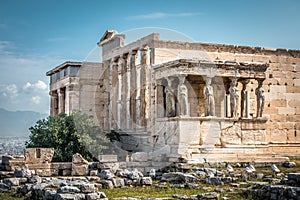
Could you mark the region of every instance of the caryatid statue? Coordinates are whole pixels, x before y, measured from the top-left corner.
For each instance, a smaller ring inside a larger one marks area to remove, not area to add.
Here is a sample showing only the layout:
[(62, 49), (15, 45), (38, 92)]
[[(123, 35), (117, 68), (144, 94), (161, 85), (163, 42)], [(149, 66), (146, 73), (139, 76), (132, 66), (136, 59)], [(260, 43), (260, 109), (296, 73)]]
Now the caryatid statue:
[(255, 91), (255, 93), (257, 97), (257, 113), (256, 117), (262, 117), (262, 112), (263, 114), (265, 100), (264, 89), (262, 87), (263, 79), (258, 79), (258, 86)]
[(174, 92), (171, 86), (172, 86), (172, 84), (173, 78), (167, 77), (169, 78), (166, 78), (168, 82), (168, 86), (165, 87), (165, 92), (166, 98), (165, 103), (166, 101), (166, 116), (168, 117), (172, 117), (176, 116), (176, 110), (175, 101), (175, 97)]
[(179, 81), (178, 89), (179, 103), (179, 115), (181, 116), (185, 116), (189, 115), (188, 108), (188, 89), (184, 82), (185, 82), (185, 75), (180, 75), (179, 77), (178, 75)]
[(215, 104), (213, 88), (211, 85), (211, 77), (207, 77), (205, 83), (206, 81), (206, 85), (204, 87), (204, 92), (203, 90), (205, 101), (205, 116), (215, 116)]
[(237, 110), (238, 104), (239, 92), (237, 86), (236, 87), (237, 83), (237, 79), (235, 78), (233, 78), (229, 89), (230, 97), (230, 103), (231, 117), (236, 117), (237, 115), (237, 114), (238, 108)]

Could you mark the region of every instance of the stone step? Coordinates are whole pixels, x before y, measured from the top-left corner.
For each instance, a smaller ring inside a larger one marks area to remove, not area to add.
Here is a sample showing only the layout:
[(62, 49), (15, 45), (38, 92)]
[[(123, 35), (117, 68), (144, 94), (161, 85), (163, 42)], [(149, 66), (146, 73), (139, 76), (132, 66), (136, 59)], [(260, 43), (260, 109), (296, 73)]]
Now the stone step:
[(191, 159), (187, 159), (189, 163), (200, 163), (204, 161), (207, 162), (255, 162), (259, 163), (272, 162), (280, 162), (289, 161), (288, 157), (283, 157), (275, 156), (271, 153), (267, 154), (259, 153), (260, 154), (255, 153), (251, 154), (252, 153), (246, 154), (227, 153), (219, 154), (214, 154), (209, 153), (205, 154), (192, 154), (192, 155)]

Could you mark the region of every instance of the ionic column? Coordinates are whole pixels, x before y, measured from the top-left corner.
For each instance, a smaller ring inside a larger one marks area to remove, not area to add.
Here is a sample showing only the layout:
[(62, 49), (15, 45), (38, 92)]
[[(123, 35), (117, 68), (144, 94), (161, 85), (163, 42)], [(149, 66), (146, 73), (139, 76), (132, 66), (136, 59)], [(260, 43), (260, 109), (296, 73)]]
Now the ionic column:
[(149, 117), (149, 100), (150, 102), (149, 93), (149, 65), (148, 48), (147, 46), (141, 49), (140, 48), (141, 56), (141, 62), (140, 60), (141, 66), (141, 74), (140, 72), (141, 80), (141, 92), (140, 96), (141, 102), (141, 117), (140, 115), (141, 121), (141, 125), (142, 127), (146, 127), (147, 125), (147, 121)]
[(127, 82), (126, 93), (126, 129), (130, 129), (131, 128), (130, 124), (131, 120), (130, 111), (130, 104), (131, 88), (131, 54), (128, 54), (127, 58), (126, 67), (126, 78)]
[(57, 90), (58, 96), (58, 114), (66, 112), (65, 111), (65, 97), (64, 90), (65, 89), (61, 88)]
[(57, 105), (58, 107), (57, 103), (57, 99), (58, 101), (57, 96), (57, 92), (55, 93), (54, 91), (50, 91), (50, 99), (51, 97), (50, 102), (50, 115), (53, 116), (57, 115), (58, 114), (57, 111)]
[(136, 126), (136, 92), (137, 88), (136, 86), (137, 82), (136, 77), (137, 79), (136, 73), (137, 55), (137, 51), (132, 51), (131, 53), (130, 76), (130, 92), (131, 90), (130, 99), (130, 107), (131, 123), (131, 127), (133, 130)]
[(64, 98), (65, 102), (65, 113), (69, 115), (71, 112), (71, 107), (70, 103), (71, 105), (70, 98), (70, 90), (71, 88), (68, 84), (65, 88), (65, 100)]
[(108, 62), (109, 67), (108, 65), (109, 71), (109, 97), (108, 114), (108, 129), (111, 130), (112, 128), (112, 124), (113, 116), (112, 118), (113, 109), (113, 105), (112, 107), (113, 103), (113, 59)]
[(111, 111), (112, 109), (111, 116), (111, 129), (115, 129), (114, 130), (118, 129), (118, 93), (119, 89), (118, 78), (118, 63), (114, 61), (116, 60), (114, 59), (112, 59), (110, 63), (110, 67), (112, 68), (112, 82), (111, 99)]
[(141, 65), (137, 65), (136, 68), (136, 95), (135, 99), (136, 105), (136, 128), (140, 128), (141, 124)]
[(250, 112), (249, 108), (250, 110), (249, 99), (249, 91), (246, 91), (247, 84), (248, 84), (250, 80), (248, 79), (244, 79), (240, 82), (242, 83), (241, 98), (241, 117), (244, 118), (242, 117), (249, 118), (250, 116)]
[(117, 124), (119, 129), (121, 129), (122, 109), (122, 72), (123, 64), (123, 60), (120, 56), (118, 63), (118, 90), (117, 107)]

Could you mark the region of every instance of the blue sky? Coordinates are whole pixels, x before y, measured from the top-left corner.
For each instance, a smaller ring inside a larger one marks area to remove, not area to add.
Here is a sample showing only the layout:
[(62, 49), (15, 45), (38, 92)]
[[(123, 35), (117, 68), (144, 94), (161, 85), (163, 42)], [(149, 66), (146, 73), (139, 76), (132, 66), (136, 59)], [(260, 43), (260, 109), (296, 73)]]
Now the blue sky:
[(30, 110), (48, 113), (49, 106), (48, 87), (48, 77), (45, 76), (45, 72), (67, 60), (78, 61), (83, 61), (95, 47), (99, 39), (107, 29), (113, 29), (122, 32), (136, 28), (151, 27), (157, 27), (171, 29), (184, 33), (197, 42), (219, 43), (279, 48), (300, 49), (300, 1), (294, 0), (279, 1), (274, 0), (246, 1), (230, 0), (226, 1), (202, 0), (179, 1), (175, 0), (153, 1), (134, 0), (130, 1), (62, 0), (58, 1), (34, 0), (0, 0), (0, 7), (0, 107), (9, 110)]

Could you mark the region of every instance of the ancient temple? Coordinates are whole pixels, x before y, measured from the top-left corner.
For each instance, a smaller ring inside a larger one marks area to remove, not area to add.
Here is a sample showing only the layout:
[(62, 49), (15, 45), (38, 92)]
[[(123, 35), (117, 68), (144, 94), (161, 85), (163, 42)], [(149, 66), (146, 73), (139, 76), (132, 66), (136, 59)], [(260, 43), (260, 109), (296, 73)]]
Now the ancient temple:
[(225, 161), (229, 162), (242, 161), (249, 162), (253, 161), (262, 162), (278, 160), (285, 160), (287, 156), (300, 156), (300, 72), (300, 51), (294, 50), (214, 44), (171, 41), (161, 40), (159, 34), (154, 33), (128, 44), (124, 44), (125, 35), (108, 30), (98, 42), (98, 46), (102, 47), (102, 63), (81, 63), (67, 62), (46, 73), (50, 78), (51, 114), (55, 115), (61, 112), (69, 113), (73, 110), (82, 110), (90, 116), (95, 118), (104, 130), (115, 130), (125, 135), (120, 146), (124, 150), (132, 154), (142, 152), (144, 161), (171, 162), (181, 160), (189, 162), (214, 162)]

